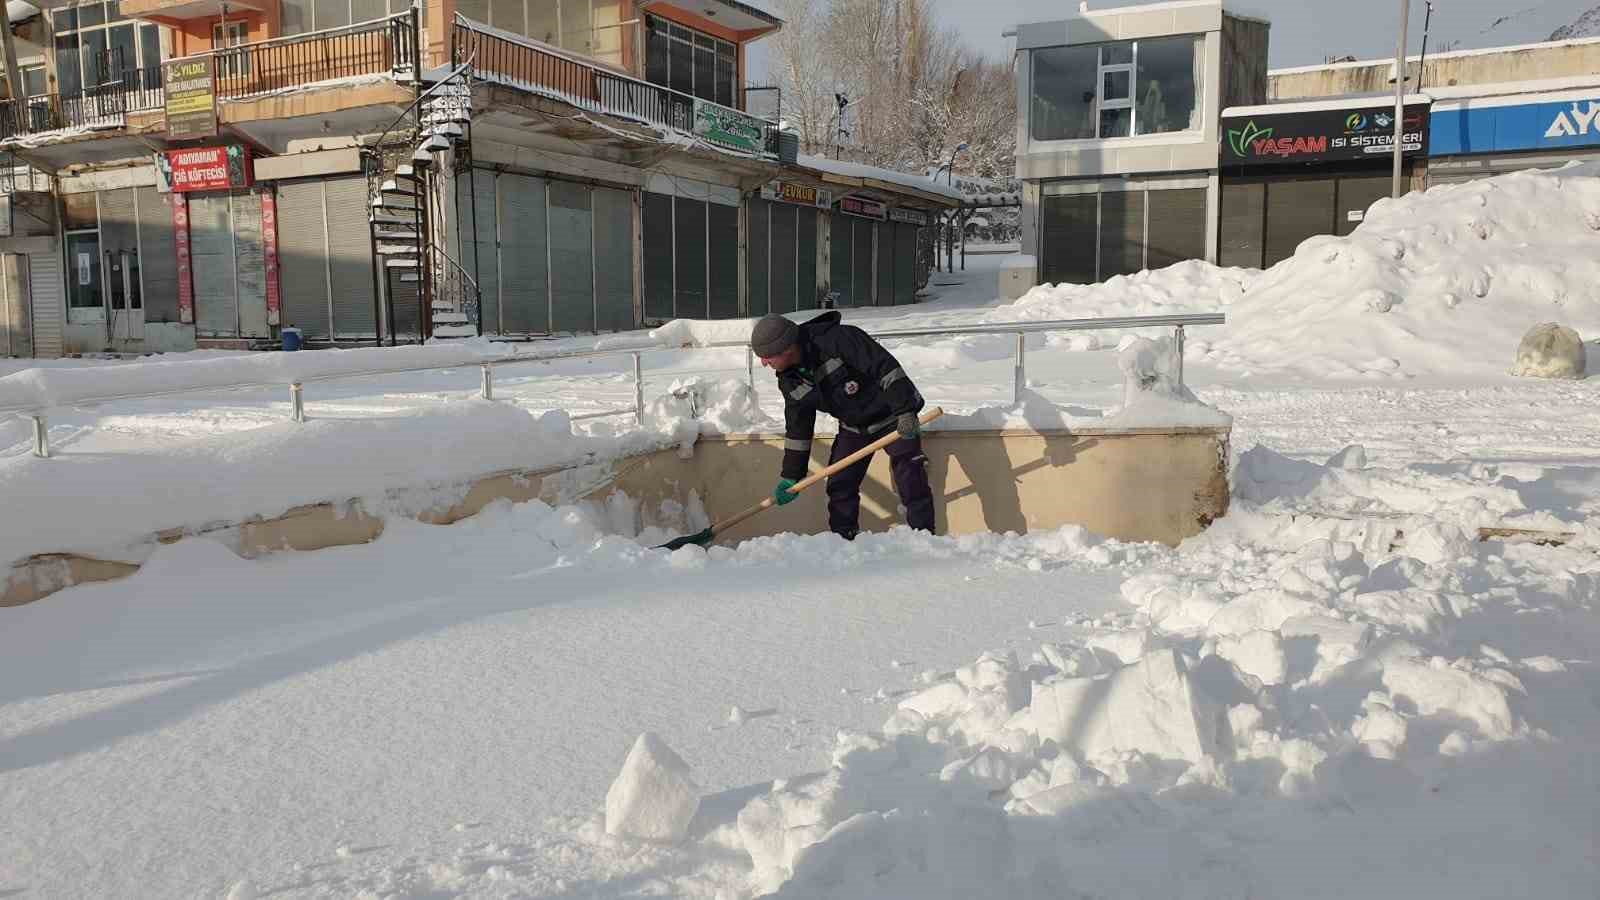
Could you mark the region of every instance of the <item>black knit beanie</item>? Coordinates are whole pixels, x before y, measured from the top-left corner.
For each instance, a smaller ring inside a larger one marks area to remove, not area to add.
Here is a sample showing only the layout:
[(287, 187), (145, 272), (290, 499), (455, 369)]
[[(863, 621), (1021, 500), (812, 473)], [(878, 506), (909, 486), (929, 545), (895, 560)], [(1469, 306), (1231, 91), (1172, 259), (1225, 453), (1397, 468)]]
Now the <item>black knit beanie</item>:
[(772, 314), (759, 319), (753, 329), (750, 342), (751, 348), (756, 355), (765, 358), (777, 357), (799, 340), (799, 326), (782, 315)]

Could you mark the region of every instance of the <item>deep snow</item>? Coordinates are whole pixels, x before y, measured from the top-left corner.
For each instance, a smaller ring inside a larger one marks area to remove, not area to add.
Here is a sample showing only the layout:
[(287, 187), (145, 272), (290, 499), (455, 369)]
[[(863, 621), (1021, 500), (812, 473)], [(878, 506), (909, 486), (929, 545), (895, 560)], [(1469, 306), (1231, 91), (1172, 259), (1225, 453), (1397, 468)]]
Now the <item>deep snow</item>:
[[(244, 561), (204, 538), (153, 549), (139, 574), (0, 613), (0, 896), (547, 897), (597, 896), (784, 897), (1593, 897), (1599, 874), (1600, 733), (1600, 559), (1588, 520), (1600, 491), (1600, 394), (1590, 381), (1525, 381), (1507, 376), (1526, 304), (1544, 319), (1554, 305), (1500, 287), (1535, 284), (1523, 261), (1538, 260), (1560, 319), (1592, 335), (1595, 180), (1568, 173), (1410, 199), (1407, 217), (1379, 206), (1350, 240), (1310, 241), (1295, 260), (1265, 275), (1185, 265), (1092, 288), (1042, 288), (1012, 306), (986, 300), (993, 259), (975, 258), (926, 306), (852, 314), (872, 326), (1207, 308), (1234, 283), (1227, 328), (1189, 334), (1188, 386), (1235, 421), (1230, 515), (1179, 548), (1111, 543), (1073, 528), (1023, 536), (785, 536), (706, 550), (654, 551), (626, 497), (562, 507), (500, 504), (448, 528), (398, 521), (374, 544)], [(231, 394), (58, 412), (60, 458), (30, 462), (21, 424), (7, 424), (0, 472), (68, 523), (126, 517), (119, 504), (150, 501), (162, 465), (264, 498), (373, 466), (367, 434), (391, 434), (383, 465), (395, 477), (416, 477), (409, 444), (435, 423), (461, 423), (457, 442), (429, 447), (441, 472), (632, 440), (679, 441), (688, 405), (719, 429), (777, 413), (769, 380), (744, 391), (741, 352), (653, 353), (646, 429), (622, 419), (561, 428), (572, 414), (630, 404), (632, 384), (613, 363), (567, 362), (507, 373), (496, 405), (471, 401), (477, 368), (327, 386), (307, 406), (339, 457), (303, 474), (268, 468), (315, 455), (313, 442), (273, 464), (269, 450), (292, 446), (283, 397)], [(1111, 333), (1041, 338), (1029, 346), (1030, 402), (1064, 418), (1100, 418), (1125, 406), (1119, 359), (1135, 372), (1160, 370), (1161, 349)], [(681, 759), (701, 794), (685, 840), (669, 844), (607, 834), (607, 794), (645, 731)], [(931, 400), (968, 414), (1010, 397), (1010, 338), (901, 342), (894, 347)], [(1462, 252), (1493, 277), (1483, 303), (1426, 301)], [(1476, 540), (1488, 524), (1572, 534), (1567, 547)], [(1384, 313), (1328, 286), (1341, 267), (1354, 293), (1387, 285), (1401, 300)], [(479, 416), (520, 416), (516, 455)], [(1398, 366), (1363, 369), (1369, 339)], [(1591, 257), (1558, 264), (1552, 246)]]

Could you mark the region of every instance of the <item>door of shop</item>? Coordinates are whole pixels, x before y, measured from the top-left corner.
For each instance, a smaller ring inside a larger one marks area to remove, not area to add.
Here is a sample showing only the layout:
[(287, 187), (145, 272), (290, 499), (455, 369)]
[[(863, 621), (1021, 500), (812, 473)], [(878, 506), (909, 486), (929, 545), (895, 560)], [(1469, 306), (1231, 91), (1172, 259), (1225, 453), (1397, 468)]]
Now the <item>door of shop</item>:
[(0, 356), (34, 357), (29, 279), (29, 256), (22, 254), (0, 254)]

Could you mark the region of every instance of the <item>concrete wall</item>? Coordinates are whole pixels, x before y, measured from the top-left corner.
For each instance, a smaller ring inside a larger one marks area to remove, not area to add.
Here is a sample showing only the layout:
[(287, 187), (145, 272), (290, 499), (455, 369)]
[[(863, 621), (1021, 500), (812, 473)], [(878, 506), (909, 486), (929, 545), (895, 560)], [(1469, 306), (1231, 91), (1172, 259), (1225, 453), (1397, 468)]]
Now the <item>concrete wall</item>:
[[(1075, 524), (1114, 538), (1174, 544), (1195, 534), (1226, 513), (1230, 494), (1226, 468), (1229, 434), (1226, 429), (1175, 429), (1119, 432), (931, 432), (925, 441), (939, 529), (944, 533), (1025, 532)], [(641, 524), (681, 529), (686, 523), (660, 518), (662, 500), (686, 505), (694, 496), (713, 520), (730, 517), (769, 496), (781, 461), (783, 441), (778, 435), (703, 438), (686, 457), (671, 449), (609, 464), (492, 474), (466, 485), (458, 502), (417, 514), (421, 521), (443, 525), (474, 515), (493, 501), (568, 503), (622, 492), (640, 502)], [(369, 542), (382, 534), (385, 522), (352, 500), (299, 507), (280, 515), (191, 531), (179, 528), (154, 534), (132, 551), (104, 554), (48, 553), (15, 562), (0, 587), (0, 606), (26, 604), (73, 585), (118, 579), (134, 573), (156, 545), (203, 533), (249, 558), (283, 549), (310, 550)], [(724, 543), (785, 532), (813, 533), (826, 531), (825, 494), (820, 484), (788, 505), (750, 519), (720, 539)], [(876, 454), (863, 490), (861, 527), (881, 531), (899, 520), (885, 455)], [(832, 442), (824, 437), (814, 444), (815, 463), (826, 459)]]
[[(1428, 55), (1423, 88), (1591, 76), (1600, 71), (1600, 38), (1536, 44), (1485, 51), (1468, 51)], [(1392, 92), (1393, 58), (1281, 70), (1269, 73), (1269, 96), (1274, 101)], [(1415, 80), (1420, 57), (1408, 56), (1408, 76)]]

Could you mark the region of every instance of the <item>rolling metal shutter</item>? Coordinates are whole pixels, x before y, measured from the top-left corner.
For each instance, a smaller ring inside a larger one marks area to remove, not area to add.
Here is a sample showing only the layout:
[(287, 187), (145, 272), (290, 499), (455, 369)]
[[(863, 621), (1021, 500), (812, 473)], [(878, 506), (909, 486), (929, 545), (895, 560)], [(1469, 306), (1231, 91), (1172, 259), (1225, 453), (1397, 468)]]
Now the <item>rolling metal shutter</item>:
[(1096, 279), (1097, 196), (1093, 194), (1049, 196), (1043, 198), (1041, 220), (1041, 277), (1045, 283), (1093, 283)]
[(818, 227), (818, 210), (813, 207), (799, 207), (797, 211), (797, 247), (796, 251), (797, 267), (797, 308), (814, 308), (818, 306), (817, 261)]
[(853, 232), (852, 249), (852, 283), (855, 299), (855, 305), (866, 306), (875, 305), (878, 301), (874, 294), (873, 267), (874, 254), (873, 225), (871, 221), (854, 218), (847, 218)]
[(114, 284), (105, 284), (107, 302), (114, 317), (121, 317), (127, 307), (127, 298), (122, 298), (122, 253), (136, 254), (138, 246), (137, 225), (132, 188), (101, 191), (99, 200), (100, 218), (100, 240), (101, 262), (109, 279), (114, 280)]
[(739, 207), (710, 202), (707, 207), (708, 268), (710, 314), (712, 318), (739, 318)]
[(770, 255), (771, 311), (777, 313), (787, 313), (796, 310), (797, 275), (796, 246), (797, 241), (796, 226), (797, 220), (796, 207), (789, 204), (776, 203), (771, 205)]
[(772, 203), (754, 196), (748, 202), (748, 248), (746, 270), (748, 286), (748, 312), (751, 317), (760, 317), (771, 312), (769, 293), (769, 271), (771, 247), (769, 240), (769, 228)]
[(548, 227), (551, 311), (551, 330), (557, 332), (593, 331), (595, 327), (595, 294), (593, 244), (593, 218), (589, 188), (584, 185), (552, 179), (548, 184)]
[(231, 196), (232, 226), (234, 230), (237, 274), (237, 292), (241, 337), (270, 338), (271, 330), (267, 323), (265, 253), (263, 240), (260, 195), (254, 192), (239, 192)]
[(916, 265), (918, 226), (906, 223), (896, 223), (895, 228), (893, 258), (895, 289), (893, 302), (898, 305), (911, 304), (916, 301)]
[(63, 321), (65, 313), (65, 304), (59, 247), (48, 251), (28, 254), (29, 266), (29, 283), (32, 305), (33, 348), (35, 358), (58, 358), (63, 353)]
[(707, 202), (683, 197), (674, 197), (674, 233), (676, 241), (674, 252), (674, 315), (679, 318), (703, 319), (710, 315), (707, 293)]
[(1100, 196), (1099, 262), (1098, 280), (1104, 281), (1116, 275), (1136, 273), (1144, 267), (1145, 203), (1145, 191), (1104, 192)]
[(593, 191), (595, 282), (598, 326), (599, 330), (628, 330), (637, 326), (634, 303), (633, 222), (633, 193), (628, 191), (597, 187)]
[(137, 211), (140, 264), (142, 274), (144, 314), (147, 322), (175, 323), (179, 321), (176, 249), (170, 194), (159, 193), (154, 187), (137, 188)]
[(841, 213), (830, 213), (830, 289), (838, 294), (837, 305), (842, 307), (864, 305), (857, 297), (854, 290), (852, 258), (854, 245), (853, 238), (852, 220)]
[(188, 197), (193, 285), (197, 334), (204, 336), (237, 336), (239, 321), (237, 303), (234, 243), (230, 222), (230, 197), (226, 194), (193, 194)]
[(1366, 212), (1377, 200), (1390, 197), (1392, 192), (1392, 174), (1343, 176), (1337, 180), (1334, 233), (1341, 236), (1350, 234), (1364, 219)]
[(465, 271), (477, 282), (481, 295), (480, 318), (485, 335), (505, 332), (501, 311), (497, 237), (498, 231), (496, 185), (496, 174), (490, 170), (474, 169), (469, 177), (456, 177), (455, 182), (457, 194), (459, 261)]
[(329, 264), (324, 212), (324, 181), (287, 181), (278, 183), (279, 261), (280, 291), (282, 299), (282, 320), (285, 325), (300, 328), (306, 338), (328, 339), (333, 336), (328, 274)]
[(643, 196), (643, 293), (644, 313), (647, 320), (664, 321), (674, 317), (674, 198), (669, 195), (646, 192)]
[[(373, 258), (371, 232), (367, 217), (368, 185), (363, 176), (324, 180), (324, 212), (328, 251), (327, 269), (332, 312), (332, 327), (336, 338), (344, 339), (369, 339), (376, 336)], [(404, 303), (397, 289), (394, 298), (396, 325), (403, 326), (409, 321), (412, 334), (416, 329), (415, 318), (419, 312), (415, 299)], [(396, 289), (403, 287), (397, 274), (390, 282)], [(280, 218), (280, 249), (282, 231)]]
[(1261, 268), (1264, 255), (1266, 185), (1259, 181), (1230, 181), (1223, 184), (1221, 194), (1220, 238), (1219, 265), (1227, 267)]
[(1266, 224), (1264, 267), (1269, 267), (1292, 256), (1299, 244), (1310, 237), (1332, 233), (1337, 179), (1332, 177), (1274, 180), (1266, 185)]
[(1146, 269), (1159, 269), (1181, 261), (1206, 258), (1206, 221), (1208, 202), (1206, 189), (1187, 189), (1150, 190), (1147, 195), (1148, 211), (1148, 229)]
[(501, 273), (498, 285), (504, 333), (529, 334), (547, 333), (551, 326), (549, 283), (550, 250), (548, 239), (548, 183), (543, 179), (503, 172), (498, 179), (498, 266)]

